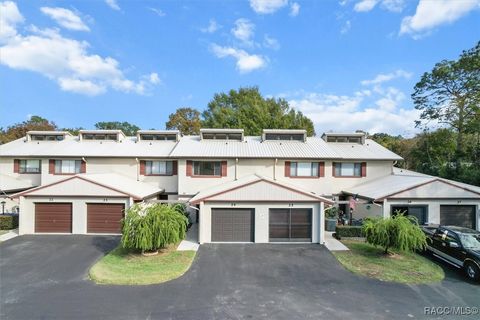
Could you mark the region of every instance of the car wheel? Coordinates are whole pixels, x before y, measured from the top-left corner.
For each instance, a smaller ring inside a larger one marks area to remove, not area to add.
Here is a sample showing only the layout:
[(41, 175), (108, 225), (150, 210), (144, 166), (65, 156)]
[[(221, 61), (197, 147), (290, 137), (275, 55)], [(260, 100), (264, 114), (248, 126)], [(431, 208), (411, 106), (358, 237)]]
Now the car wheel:
[(480, 269), (477, 265), (472, 262), (467, 262), (464, 267), (465, 271), (466, 274), (468, 278), (475, 281), (479, 281), (480, 279)]

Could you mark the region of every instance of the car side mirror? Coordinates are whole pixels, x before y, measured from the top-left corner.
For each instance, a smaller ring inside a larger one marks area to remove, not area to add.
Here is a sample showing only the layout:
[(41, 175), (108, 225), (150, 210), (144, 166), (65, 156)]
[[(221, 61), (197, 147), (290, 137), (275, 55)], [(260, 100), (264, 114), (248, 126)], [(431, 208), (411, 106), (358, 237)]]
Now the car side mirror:
[(450, 242), (449, 245), (451, 248), (459, 248), (460, 247), (458, 243), (456, 242)]

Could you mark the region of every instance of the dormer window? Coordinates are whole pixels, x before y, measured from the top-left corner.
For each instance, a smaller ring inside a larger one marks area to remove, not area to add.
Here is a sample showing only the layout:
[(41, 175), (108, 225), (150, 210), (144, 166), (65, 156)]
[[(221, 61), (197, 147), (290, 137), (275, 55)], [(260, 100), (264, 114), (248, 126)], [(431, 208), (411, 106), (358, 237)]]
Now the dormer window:
[(243, 141), (244, 131), (243, 129), (201, 129), (200, 131), (201, 139), (204, 140), (224, 140)]
[(179, 140), (179, 136), (180, 134), (178, 130), (141, 130), (137, 132), (137, 140), (140, 141), (177, 141)]
[(80, 130), (79, 135), (81, 141), (85, 140), (86, 141), (121, 141), (120, 137), (125, 137), (121, 130)]
[(67, 132), (61, 131), (31, 131), (27, 132), (27, 140), (30, 141), (60, 141), (64, 140), (66, 135), (71, 135)]
[(294, 129), (294, 130), (272, 129), (264, 129), (263, 132), (263, 141), (299, 141), (303, 142), (306, 141), (306, 131), (304, 130), (300, 130)]
[(322, 137), (326, 142), (331, 143), (347, 143), (360, 144), (364, 144), (365, 142), (365, 133), (350, 133), (352, 134), (346, 133), (324, 133)]

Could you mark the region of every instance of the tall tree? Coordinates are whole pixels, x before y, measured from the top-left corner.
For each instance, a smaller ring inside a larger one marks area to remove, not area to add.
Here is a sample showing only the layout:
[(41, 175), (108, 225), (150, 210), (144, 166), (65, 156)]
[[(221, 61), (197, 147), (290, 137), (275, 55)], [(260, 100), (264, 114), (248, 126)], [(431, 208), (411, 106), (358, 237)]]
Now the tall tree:
[(123, 122), (113, 121), (111, 122), (98, 122), (95, 124), (95, 128), (101, 130), (122, 130), (125, 135), (130, 136), (136, 135), (136, 132), (141, 128), (137, 126), (128, 122)]
[(262, 96), (257, 87), (248, 87), (237, 90), (231, 90), (227, 93), (223, 93), (215, 94), (213, 99), (208, 103), (208, 109), (203, 112), (202, 117), (203, 117), (202, 126), (212, 128), (243, 128), (246, 135), (260, 135), (263, 129), (306, 129), (309, 136), (315, 135), (313, 122), (307, 117), (300, 112), (291, 108), (285, 99), (266, 98)]
[(420, 80), (415, 86), (412, 96), (415, 108), (421, 111), (420, 120), (416, 121), (416, 126), (422, 126), (431, 121), (436, 121), (453, 129), (457, 132), (455, 170), (460, 174), (462, 161), (465, 155), (464, 140), (465, 133), (470, 132), (476, 132), (480, 131), (479, 111), (480, 101), (480, 41), (475, 47), (462, 53), (458, 60), (445, 60), (437, 63), (431, 72), (424, 73)]
[(199, 134), (201, 126), (200, 116), (200, 112), (198, 110), (188, 107), (184, 107), (176, 110), (176, 112), (169, 115), (169, 119), (166, 123), (166, 129), (175, 129), (179, 130), (182, 134), (186, 135), (190, 135)]
[(57, 127), (55, 123), (48, 120), (39, 116), (32, 116), (29, 120), (14, 124), (15, 125), (10, 126), (5, 129), (1, 128), (0, 131), (0, 143), (2, 144), (24, 137), (28, 131), (35, 131), (33, 130), (44, 131), (57, 130)]

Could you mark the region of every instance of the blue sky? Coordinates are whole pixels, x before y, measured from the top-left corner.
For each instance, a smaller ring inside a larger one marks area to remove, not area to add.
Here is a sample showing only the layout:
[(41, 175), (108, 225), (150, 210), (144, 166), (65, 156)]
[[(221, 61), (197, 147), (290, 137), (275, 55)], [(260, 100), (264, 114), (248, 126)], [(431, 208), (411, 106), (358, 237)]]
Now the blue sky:
[(246, 86), (258, 86), (264, 95), (281, 97), (313, 119), (318, 133), (331, 130), (346, 131), (360, 129), (369, 131), (409, 135), (415, 132), (413, 121), (418, 115), (411, 102), (410, 95), (421, 74), (443, 59), (456, 59), (462, 50), (472, 48), (480, 38), (480, 0), (357, 0), (327, 1), (274, 0), (216, 1), (129, 1), (125, 0), (53, 1), (19, 1), (0, 1), (0, 48), (1, 110), (0, 127), (26, 120), (31, 115), (40, 115), (56, 122), (59, 126), (92, 128), (97, 121), (129, 121), (143, 128), (164, 128), (168, 115), (180, 106), (190, 106), (203, 111), (215, 93)]

